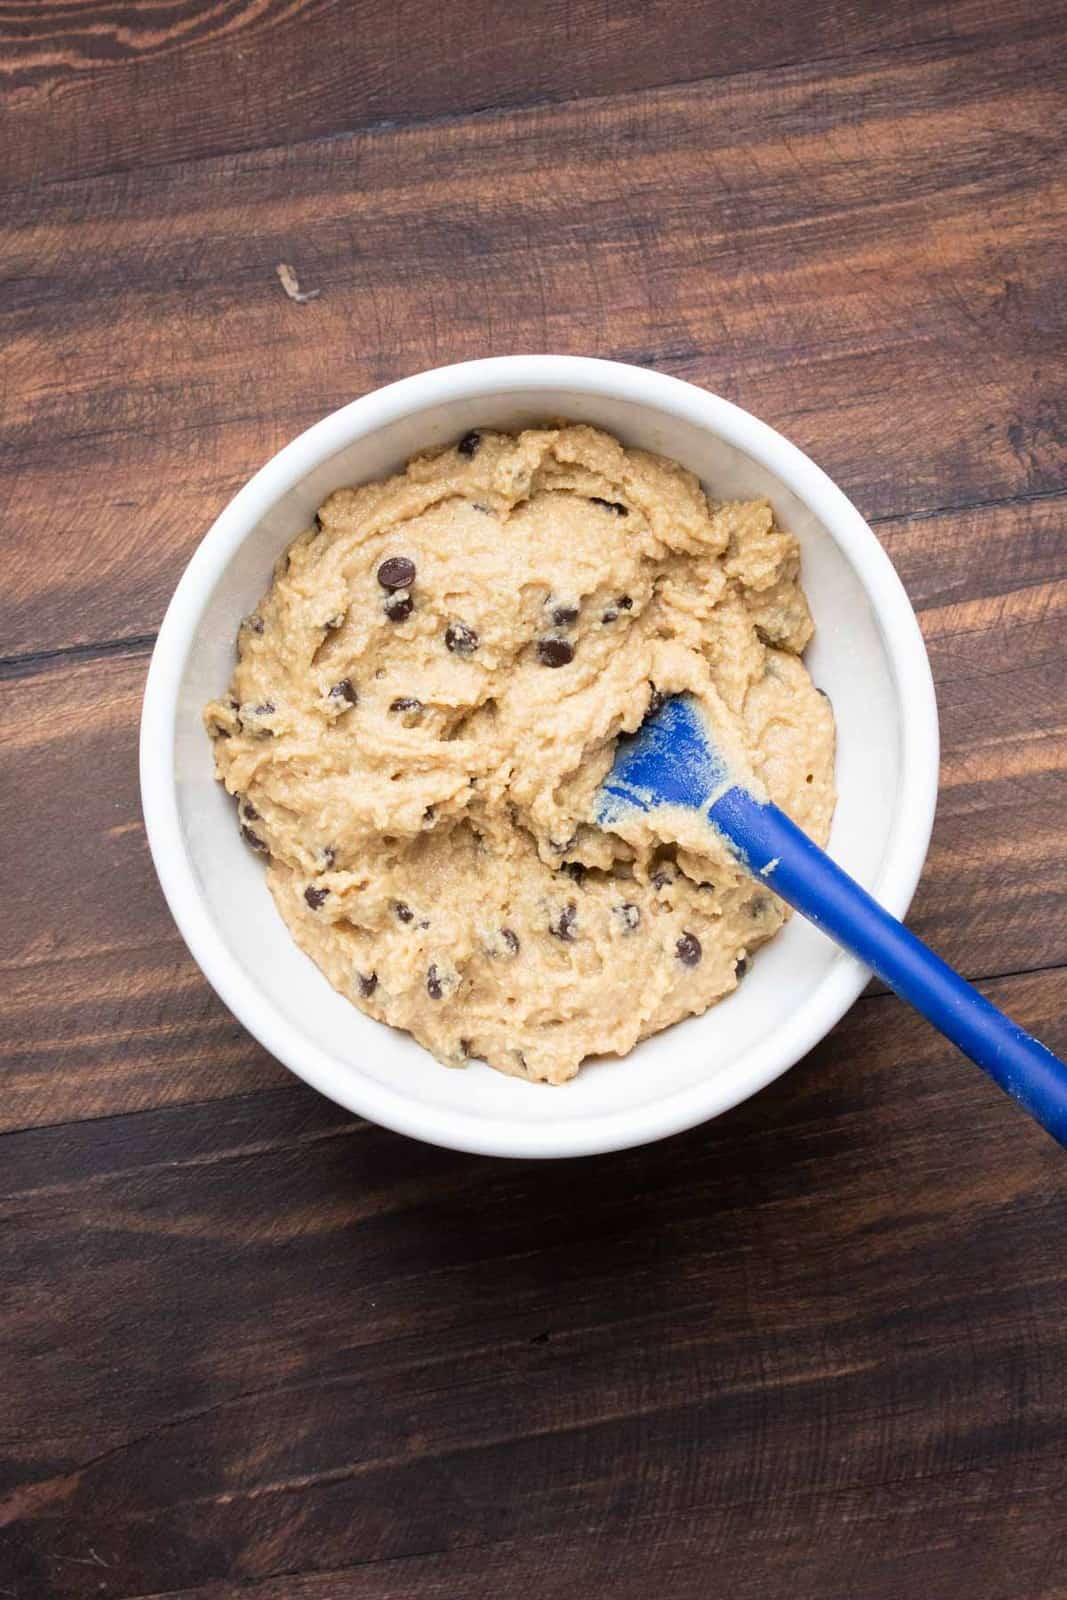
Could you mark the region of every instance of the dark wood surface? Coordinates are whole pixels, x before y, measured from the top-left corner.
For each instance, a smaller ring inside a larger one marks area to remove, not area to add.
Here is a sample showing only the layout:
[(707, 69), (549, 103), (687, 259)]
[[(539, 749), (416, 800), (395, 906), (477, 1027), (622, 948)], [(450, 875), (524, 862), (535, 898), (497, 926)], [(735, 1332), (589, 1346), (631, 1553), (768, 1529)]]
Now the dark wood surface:
[[(1063, 1155), (894, 998), (872, 988), (820, 1048), (770, 1090), (715, 1123), (656, 1147), (562, 1166), (487, 1161), (421, 1147), (353, 1119), (288, 1076), (225, 1013), (184, 951), (151, 873), (135, 787), (136, 722), (148, 655), (168, 594), (197, 540), (230, 493), (279, 445), (326, 410), (383, 381), (450, 359), (536, 348), (615, 356), (680, 374), (741, 401), (816, 455), (871, 518), (918, 608), (938, 686), (944, 745), (939, 820), (911, 923), (1025, 1024), (1067, 1049), (1067, 461), (1064, 448), (1067, 9), (1051, 0), (816, 0), (809, 6), (550, 1), (536, 10), (477, 0), (355, 0), (147, 0), (139, 6), (0, 0), (0, 394), (2, 398), (0, 648), (0, 1073), (0, 1600), (586, 1599), (1045, 1600), (1067, 1596), (1067, 1203)], [(304, 306), (286, 299), (275, 272), (284, 260), (321, 296)]]

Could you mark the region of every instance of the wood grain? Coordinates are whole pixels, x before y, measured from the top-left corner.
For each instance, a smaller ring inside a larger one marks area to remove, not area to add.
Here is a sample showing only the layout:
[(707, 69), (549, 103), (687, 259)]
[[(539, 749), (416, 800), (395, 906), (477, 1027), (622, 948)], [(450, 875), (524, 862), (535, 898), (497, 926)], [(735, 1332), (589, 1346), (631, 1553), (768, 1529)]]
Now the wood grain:
[[(12, 201), (0, 245), (0, 383), (8, 397), (6, 447), (0, 457), (7, 581), (0, 596), (4, 656), (144, 634), (156, 625), (185, 560), (226, 499), (285, 439), (357, 393), (405, 373), (459, 358), (540, 348), (614, 356), (675, 371), (739, 400), (797, 439), (875, 518), (1063, 490), (1065, 471), (1058, 344), (1067, 321), (1058, 219), (1067, 204), (1059, 57), (1051, 34), (1028, 34), (962, 57), (934, 48), (774, 72), (702, 86), (315, 144), (52, 187), (46, 209), (30, 194)], [(287, 300), (275, 274), (285, 260), (322, 296), (306, 306)]]
[[(1058, 1150), (915, 1017), (884, 1047), (888, 997), (864, 1000), (801, 1069), (719, 1123), (655, 1148), (563, 1166), (490, 1162), (404, 1143), (350, 1119), (298, 1086), (247, 1099), (8, 1137), (0, 1272), (18, 1271), (23, 1295), (0, 1329), (7, 1384), (0, 1396), (4, 1573), (22, 1591), (76, 1600), (154, 1592), (161, 1549), (171, 1587), (448, 1555), (481, 1563), (503, 1541), (515, 1574), (526, 1543), (581, 1544), (601, 1562), (606, 1539), (666, 1545), (672, 1559), (714, 1549), (733, 1572), (753, 1552), (753, 1520), (770, 1516), (777, 1541), (811, 1541), (813, 1517), (833, 1515), (854, 1560), (880, 1564), (885, 1596), (907, 1569), (879, 1547), (929, 1548), (928, 1499), (936, 1500), (935, 1540), (957, 1519), (982, 1543), (987, 1575), (973, 1594), (1000, 1594), (1009, 1571), (1030, 1597), (1058, 1541), (1048, 1523), (1048, 1500), (1061, 1492), (1067, 1274), (1057, 1240), (1067, 1219)], [(1058, 975), (1002, 979), (990, 992), (1024, 1021), (1065, 1043)], [(806, 1592), (845, 1596), (849, 1571), (814, 1563), (830, 1586)], [(46, 1351), (48, 1387), (31, 1378)]]
[[(707, 1600), (1067, 1600), (1067, 1281), (1062, 1153), (895, 998), (871, 989), (813, 1054), (753, 1102), (666, 1145), (560, 1166), (483, 1161), (395, 1139), (318, 1098), (262, 1053), (206, 988), (169, 919), (148, 860), (136, 789), (136, 728), (147, 655), (177, 573), (225, 499), (290, 435), (358, 392), (433, 363), (535, 347), (607, 355), (678, 372), (747, 404), (815, 454), (872, 518), (919, 611), (937, 683), (943, 738), (940, 812), (911, 923), (1024, 1024), (1066, 1050), (1067, 492), (1063, 418), (1064, 9), (1061, 0), (815, 0), (809, 5), (550, 0), (535, 10), (476, 1), (221, 0), (1, 1), (0, 236), (0, 837), (5, 842), (0, 972), (0, 1600), (501, 1600)], [(283, 260), (319, 298), (294, 305), (275, 276)]]
[[(234, 1022), (196, 973), (165, 908), (148, 856), (137, 791), (136, 740), (146, 656), (139, 651), (93, 659), (22, 663), (0, 703), (0, 825), (13, 865), (6, 888), (8, 916), (0, 927), (0, 1068), (5, 1086), (0, 1128), (15, 1128), (238, 1094), (280, 1081), (280, 1071)], [(1067, 498), (886, 524), (879, 530), (912, 589), (933, 662), (940, 704), (943, 750), (939, 811), (931, 852), (910, 920), (916, 930), (974, 978), (1067, 964), (1067, 875), (1063, 847), (1062, 796), (1067, 767), (1067, 688), (1061, 660), (1067, 589), (1063, 527)], [(71, 794), (76, 795), (77, 827), (71, 827)], [(977, 558), (982, 583), (968, 580)], [(41, 843), (63, 838), (62, 851)]]
[(229, 0), (208, 7), (194, 0), (142, 0), (135, 6), (70, 4), (65, 0), (0, 0), (0, 89), (5, 97), (7, 136), (0, 148), (0, 187), (100, 173), (252, 147), (280, 146), (374, 123), (444, 117), (527, 102), (565, 100), (727, 75), (743, 70), (929, 43), (983, 48), (996, 39), (1020, 35), (1063, 12), (1056, 0), (1012, 0), (998, 8), (985, 0), (902, 0), (890, 7), (868, 0), (817, 0), (800, 8), (758, 0), (746, 7), (662, 0), (543, 0), (536, 14), (493, 0), (453, 0), (445, 9), (424, 0), (400, 0), (387, 8), (370, 0)]
[[(862, 1493), (841, 1490), (834, 1498), (846, 1530), (836, 1538), (816, 1496), (797, 1498), (769, 1515), (762, 1507), (727, 1509), (720, 1520), (731, 1528), (727, 1539), (701, 1521), (680, 1532), (668, 1516), (634, 1519), (623, 1539), (614, 1528), (571, 1538), (527, 1538), (264, 1582), (211, 1584), (160, 1598), (169, 1600), (348, 1600), (354, 1592), (363, 1600), (498, 1600), (521, 1573), (524, 1587), (533, 1587), (539, 1600), (573, 1600), (574, 1594), (612, 1596), (614, 1600), (645, 1600), (653, 1592), (677, 1600), (707, 1600), (709, 1567), (735, 1600), (766, 1600), (767, 1595), (793, 1595), (800, 1583), (821, 1600), (854, 1600), (859, 1595), (924, 1596), (928, 1600), (958, 1600), (965, 1595), (1014, 1600), (1014, 1574), (1021, 1571), (1034, 1600), (1061, 1600), (1065, 1590), (1056, 1575), (1061, 1550), (1041, 1509), (1063, 1486), (1055, 1463), (1043, 1460), (1018, 1471), (1005, 1491), (978, 1468), (900, 1488), (873, 1510)], [(798, 1571), (795, 1531), (806, 1525), (820, 1532)], [(1006, 1550), (1004, 1530), (1010, 1526), (1013, 1546)], [(999, 1530), (991, 1518), (997, 1509), (1001, 1517)]]

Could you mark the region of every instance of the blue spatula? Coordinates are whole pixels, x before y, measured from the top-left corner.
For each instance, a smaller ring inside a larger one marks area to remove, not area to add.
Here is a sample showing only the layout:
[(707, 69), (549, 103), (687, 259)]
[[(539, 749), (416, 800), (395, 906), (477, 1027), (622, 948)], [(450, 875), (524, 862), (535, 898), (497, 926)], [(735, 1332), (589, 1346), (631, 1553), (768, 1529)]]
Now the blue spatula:
[(620, 740), (613, 768), (597, 796), (597, 822), (607, 828), (620, 824), (627, 814), (679, 807), (703, 815), (729, 847), (739, 864), (867, 966), (980, 1066), (1062, 1145), (1067, 1144), (1067, 1064), (1009, 1019), (878, 904), (799, 829), (775, 804), (760, 800), (730, 768), (697, 701), (688, 695), (670, 699), (631, 738)]

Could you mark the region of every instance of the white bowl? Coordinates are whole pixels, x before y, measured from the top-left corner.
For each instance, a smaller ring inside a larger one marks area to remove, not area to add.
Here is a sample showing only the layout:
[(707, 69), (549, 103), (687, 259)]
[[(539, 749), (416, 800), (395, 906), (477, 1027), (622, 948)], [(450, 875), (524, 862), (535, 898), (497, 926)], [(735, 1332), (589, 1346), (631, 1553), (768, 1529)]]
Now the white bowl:
[(728, 1109), (775, 1079), (823, 1037), (862, 991), (869, 973), (797, 917), (757, 956), (745, 981), (727, 1001), (644, 1042), (624, 1059), (590, 1063), (571, 1084), (554, 1088), (500, 1075), (481, 1063), (447, 1071), (407, 1035), (370, 1020), (337, 994), (292, 940), (270, 898), (261, 863), (240, 843), (232, 803), (216, 781), (200, 708), (225, 688), (233, 668), (235, 628), (268, 585), (274, 559), (332, 489), (393, 473), (416, 451), (454, 439), (477, 425), (512, 429), (557, 415), (596, 424), (627, 442), (675, 458), (696, 473), (715, 497), (769, 496), (782, 523), (799, 537), (817, 634), (806, 658), (815, 680), (831, 697), (838, 723), (838, 800), (830, 847), (835, 858), (897, 916), (908, 907), (925, 858), (937, 799), (938, 733), (933, 684), (920, 631), (900, 581), (873, 533), (846, 497), (808, 457), (765, 424), (724, 400), (670, 376), (600, 360), (540, 355), (489, 359), (428, 371), (356, 400), (312, 427), (270, 460), (224, 509), (188, 564), (165, 617), (151, 663), (141, 721), (141, 787), (148, 838), (164, 894), (191, 952), (222, 999), (263, 1045), (302, 1078), (350, 1110), (406, 1134), (455, 1149), (519, 1157), (569, 1156), (629, 1147), (691, 1127)]

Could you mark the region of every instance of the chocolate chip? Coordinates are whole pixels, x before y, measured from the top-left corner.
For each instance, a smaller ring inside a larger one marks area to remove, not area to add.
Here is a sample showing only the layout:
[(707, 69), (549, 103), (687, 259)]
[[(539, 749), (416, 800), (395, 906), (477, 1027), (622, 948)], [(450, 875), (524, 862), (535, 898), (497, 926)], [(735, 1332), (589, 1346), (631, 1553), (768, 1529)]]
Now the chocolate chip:
[(574, 656), (574, 647), (566, 640), (550, 635), (538, 640), (537, 651), (541, 664), (554, 668), (558, 668), (570, 663)]
[(476, 631), (463, 622), (456, 621), (449, 624), (445, 632), (445, 645), (450, 652), (465, 655), (471, 655), (477, 650), (479, 643), (479, 637)]
[(624, 517), (628, 515), (628, 508), (621, 502), (608, 500), (598, 496), (590, 497), (590, 503), (612, 511), (617, 515)]
[(246, 825), (242, 824), (240, 831), (247, 843), (254, 849), (260, 852), (267, 853), (268, 848), (264, 841), (250, 828)]
[(625, 933), (633, 932), (639, 925), (641, 918), (640, 908), (635, 903), (621, 903), (612, 908), (613, 913)]
[(660, 890), (672, 884), (674, 880), (671, 874), (665, 870), (660, 869), (651, 877), (651, 884), (656, 890)]
[(307, 904), (313, 911), (320, 908), (327, 898), (329, 891), (324, 888), (320, 888), (310, 885), (305, 888), (304, 897)]
[(444, 987), (436, 964), (431, 964), (427, 971), (426, 984), (427, 992), (430, 998), (436, 1001), (442, 999), (444, 992)]
[(513, 958), (518, 955), (521, 947), (518, 935), (509, 927), (501, 927), (500, 932), (500, 939), (509, 957)]
[(742, 958), (736, 963), (735, 970), (735, 977), (739, 980), (744, 976), (748, 968), (748, 962), (747, 958)]
[(250, 801), (246, 800), (241, 807), (241, 813), (245, 820), (250, 821), (260, 820), (260, 813)]
[(477, 430), (471, 430), (462, 437), (456, 447), (458, 453), (469, 459), (475, 455), (481, 443), (481, 433)]
[(702, 957), (702, 947), (696, 935), (686, 931), (676, 942), (675, 953), (679, 961), (685, 966), (694, 967), (699, 963)]
[(358, 972), (357, 977), (359, 991), (362, 997), (370, 997), (374, 992), (378, 985), (378, 981), (377, 974), (373, 972), (367, 975)]
[(579, 884), (584, 880), (586, 870), (584, 864), (580, 862), (575, 861), (562, 863), (562, 871), (566, 873), (572, 880)]
[(628, 595), (624, 595), (617, 598), (615, 603), (620, 609), (628, 611), (632, 610), (634, 602), (632, 598)]
[(387, 618), (393, 622), (401, 622), (411, 615), (413, 608), (413, 600), (409, 593), (404, 592), (390, 596), (384, 603), (384, 611)]
[(332, 686), (329, 691), (329, 699), (343, 699), (351, 706), (355, 706), (358, 701), (358, 694), (350, 679), (344, 678)]
[(667, 696), (653, 685), (647, 709), (645, 715), (648, 718), (655, 716), (662, 708), (666, 702)]
[(424, 708), (422, 702), (415, 697), (407, 696), (399, 696), (392, 701), (389, 708), (390, 712), (399, 713), (421, 713)]
[(275, 704), (270, 700), (251, 706), (242, 706), (238, 715), (238, 722), (242, 731), (254, 737), (264, 739), (273, 736), (273, 729), (262, 720), (269, 717), (276, 712)]
[(377, 569), (377, 580), (383, 589), (392, 591), (409, 589), (415, 581), (416, 569), (414, 562), (409, 558), (401, 556), (386, 558)]
[(579, 616), (579, 607), (569, 605), (562, 605), (554, 608), (551, 614), (554, 625), (558, 627), (569, 627), (577, 621)]
[(619, 612), (614, 609), (607, 609), (602, 616), (602, 623), (607, 624), (612, 623), (618, 619)]
[(557, 918), (549, 924), (549, 932), (555, 937), (564, 942), (573, 942), (575, 929), (577, 921), (577, 908), (575, 902), (570, 902), (560, 912)]
[(400, 922), (407, 924), (414, 920), (414, 914), (409, 906), (405, 902), (399, 901), (394, 902), (394, 911), (397, 918)]

